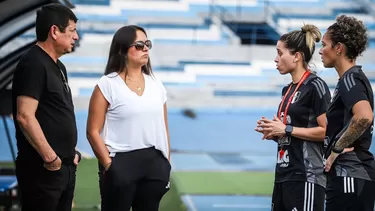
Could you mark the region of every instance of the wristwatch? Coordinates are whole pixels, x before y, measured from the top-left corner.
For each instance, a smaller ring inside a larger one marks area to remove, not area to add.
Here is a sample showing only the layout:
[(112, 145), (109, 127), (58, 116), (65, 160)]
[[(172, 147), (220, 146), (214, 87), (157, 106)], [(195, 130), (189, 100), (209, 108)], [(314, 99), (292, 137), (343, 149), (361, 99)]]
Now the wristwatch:
[(286, 125), (285, 132), (286, 136), (291, 136), (291, 134), (293, 130), (293, 126), (289, 125)]

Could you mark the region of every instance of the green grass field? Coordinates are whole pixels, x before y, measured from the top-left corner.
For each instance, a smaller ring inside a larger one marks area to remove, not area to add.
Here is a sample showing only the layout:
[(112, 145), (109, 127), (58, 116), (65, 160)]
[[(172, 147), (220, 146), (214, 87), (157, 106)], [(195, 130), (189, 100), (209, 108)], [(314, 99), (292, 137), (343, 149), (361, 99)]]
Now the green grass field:
[[(273, 186), (274, 173), (269, 172), (172, 172), (172, 183), (170, 191), (164, 196), (160, 207), (160, 211), (185, 211), (186, 209), (180, 199), (180, 194), (222, 194), (226, 195), (231, 194), (236, 195), (240, 194), (247, 195), (271, 195)], [(80, 164), (77, 173), (77, 180), (75, 200), (77, 207), (85, 208), (87, 209), (75, 209), (75, 211), (90, 211), (87, 208), (100, 204), (98, 183), (97, 164), (96, 158), (90, 160), (84, 159)]]
[(13, 162), (0, 162), (0, 167), (9, 168), (13, 168), (14, 166)]
[(269, 172), (174, 172), (173, 175), (174, 180), (178, 187), (179, 193), (184, 194), (205, 194), (214, 195), (218, 194), (225, 195), (271, 195), (273, 188), (274, 174)]
[[(163, 198), (160, 207), (160, 211), (186, 211), (186, 209), (180, 198), (181, 194), (217, 195), (271, 195), (273, 186), (274, 174), (273, 172), (172, 172), (171, 189)], [(97, 211), (100, 200), (98, 180), (98, 174), (97, 159), (83, 159), (78, 167), (77, 174), (76, 190), (74, 199), (75, 205), (74, 211)], [(13, 163), (0, 163), (0, 166), (12, 167)]]

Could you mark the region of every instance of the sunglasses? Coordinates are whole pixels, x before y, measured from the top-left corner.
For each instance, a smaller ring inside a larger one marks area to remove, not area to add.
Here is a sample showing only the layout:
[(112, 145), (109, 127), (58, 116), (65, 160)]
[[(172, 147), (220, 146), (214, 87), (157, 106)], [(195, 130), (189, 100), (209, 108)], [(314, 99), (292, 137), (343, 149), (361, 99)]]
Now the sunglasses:
[(146, 45), (149, 48), (147, 49), (151, 49), (152, 47), (152, 42), (149, 40), (144, 41), (146, 42), (142, 41), (136, 41), (134, 44), (130, 45), (130, 47), (135, 46), (136, 49), (139, 50), (143, 50)]

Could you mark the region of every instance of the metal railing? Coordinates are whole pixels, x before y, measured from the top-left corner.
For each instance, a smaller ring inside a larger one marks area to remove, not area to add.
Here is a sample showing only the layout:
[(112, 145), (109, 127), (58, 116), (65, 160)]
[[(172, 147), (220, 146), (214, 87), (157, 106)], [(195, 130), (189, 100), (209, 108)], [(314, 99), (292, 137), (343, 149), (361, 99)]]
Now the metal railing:
[(242, 0), (234, 0), (232, 1), (236, 1), (235, 5), (236, 10), (235, 15), (234, 15), (228, 11), (225, 7), (219, 4), (218, 4), (216, 0), (211, 0), (211, 2), (209, 6), (209, 11), (210, 17), (216, 13), (214, 12), (218, 11), (220, 15), (228, 16), (229, 19), (233, 21), (236, 20), (237, 20), (241, 17), (242, 9)]
[[(223, 22), (232, 23), (231, 26), (233, 33), (235, 33), (239, 27), (236, 23), (243, 22), (248, 22), (245, 20), (244, 13), (245, 1), (241, 0), (235, 0), (235, 10), (229, 11), (226, 7), (222, 5), (216, 0), (211, 0), (209, 7), (209, 17), (211, 18), (216, 17)], [(262, 13), (263, 18), (261, 21), (268, 24), (271, 28), (279, 34), (283, 34), (287, 32), (290, 24), (288, 24), (281, 26), (277, 19), (282, 16), (288, 23), (292, 19), (286, 14), (281, 11), (272, 1), (266, 0), (258, 0), (258, 4), (260, 4), (263, 8), (263, 15)], [(257, 33), (256, 30), (252, 30), (248, 35), (245, 35), (245, 37), (258, 37), (253, 33)]]
[(267, 0), (263, 0), (265, 1), (262, 1), (264, 9), (264, 12), (265, 22), (269, 25), (280, 35), (286, 33), (288, 30), (288, 25), (292, 25), (291, 24), (287, 24), (287, 27), (282, 27), (278, 21), (278, 18), (282, 16), (287, 22), (291, 22), (291, 17), (281, 11), (273, 2)]
[[(236, 21), (236, 17), (229, 11), (223, 6), (222, 6), (215, 1), (217, 0), (211, 0), (210, 4), (209, 5), (209, 9), (208, 18), (217, 25), (219, 26), (220, 30), (225, 32), (225, 33), (229, 35), (231, 44), (236, 44), (240, 43), (240, 40), (235, 33), (236, 30), (237, 32), (237, 25), (235, 25), (231, 28), (230, 28), (224, 23), (227, 22), (234, 22)], [(240, 11), (240, 8), (238, 8), (238, 11)]]

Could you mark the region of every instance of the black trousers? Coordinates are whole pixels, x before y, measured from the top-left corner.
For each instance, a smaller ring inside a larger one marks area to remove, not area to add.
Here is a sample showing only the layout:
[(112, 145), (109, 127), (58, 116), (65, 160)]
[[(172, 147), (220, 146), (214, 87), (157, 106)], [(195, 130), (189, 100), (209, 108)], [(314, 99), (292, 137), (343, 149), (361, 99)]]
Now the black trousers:
[(325, 190), (322, 186), (307, 182), (298, 182), (290, 181), (292, 182), (275, 183), (273, 192), (272, 201), (272, 211), (323, 211), (324, 209)]
[(158, 211), (160, 202), (165, 193), (170, 189), (170, 176), (171, 166), (169, 162), (162, 154), (162, 153), (154, 148), (148, 148), (122, 153), (117, 153), (112, 159), (111, 167), (105, 172), (99, 163), (99, 178), (101, 197), (102, 201), (101, 206), (101, 211), (126, 211), (131, 209), (134, 211)]
[(16, 175), (18, 182), (20, 193), (22, 211), (72, 211), (72, 201), (74, 196), (74, 192), (76, 179), (76, 167), (71, 160), (67, 162), (63, 161), (63, 164), (60, 170), (56, 171), (50, 171), (44, 168), (41, 162), (24, 161), (16, 160)]
[(355, 178), (347, 177), (335, 177), (328, 180), (327, 184), (326, 195), (326, 211), (334, 211), (338, 210), (343, 211), (374, 211), (375, 195), (375, 182)]

